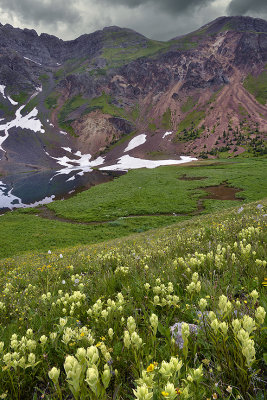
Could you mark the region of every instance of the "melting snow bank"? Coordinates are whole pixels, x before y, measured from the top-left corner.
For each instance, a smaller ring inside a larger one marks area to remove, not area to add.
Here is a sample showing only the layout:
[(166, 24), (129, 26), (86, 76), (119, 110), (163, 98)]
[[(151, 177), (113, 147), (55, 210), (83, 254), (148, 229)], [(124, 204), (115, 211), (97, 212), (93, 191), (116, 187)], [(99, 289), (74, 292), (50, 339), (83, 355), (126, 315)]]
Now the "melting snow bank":
[(10, 96), (7, 96), (8, 99), (12, 105), (18, 105), (18, 102), (17, 102), (10, 98)]
[[(85, 172), (91, 172), (92, 168), (103, 164), (105, 160), (103, 157), (99, 157), (91, 162), (92, 155), (88, 154), (83, 154), (79, 151), (73, 153), (71, 148), (67, 147), (62, 147), (62, 149), (69, 153), (73, 156), (76, 156), (76, 158), (73, 157), (71, 158), (67, 156), (61, 157), (52, 157), (46, 152), (48, 156), (56, 160), (58, 164), (65, 168), (58, 170), (56, 174), (51, 178), (51, 181), (55, 177), (59, 175), (68, 175), (73, 172), (75, 172), (75, 175), (83, 176)], [(69, 178), (68, 181), (76, 179), (74, 175), (73, 177)]]
[(100, 168), (100, 170), (122, 170), (126, 171), (130, 169), (134, 169), (145, 168), (152, 169), (161, 166), (172, 165), (176, 165), (185, 163), (193, 161), (197, 161), (197, 158), (193, 158), (188, 156), (182, 156), (181, 155), (180, 160), (148, 160), (132, 157), (128, 155), (127, 155), (120, 157), (117, 164), (110, 166)]
[(4, 98), (6, 98), (5, 94), (5, 90), (6, 86), (4, 85), (0, 85), (0, 92)]
[(0, 125), (0, 131), (5, 131), (5, 136), (0, 137), (0, 150), (5, 151), (2, 147), (3, 142), (6, 140), (9, 135), (9, 129), (16, 127), (17, 128), (28, 129), (34, 131), (35, 133), (38, 132), (44, 133), (45, 131), (46, 130), (42, 129), (42, 124), (40, 120), (36, 118), (38, 114), (38, 112), (37, 108), (35, 108), (29, 113), (24, 116), (21, 115), (21, 111), (26, 106), (22, 105), (16, 112), (15, 115), (15, 119), (5, 124)]
[(0, 209), (4, 209), (7, 208), (11, 210), (15, 208), (22, 208), (35, 207), (39, 205), (47, 204), (53, 201), (55, 197), (53, 194), (51, 197), (45, 197), (44, 199), (28, 204), (24, 204), (20, 198), (12, 194), (13, 188), (9, 190), (8, 191), (7, 185), (5, 185), (1, 180), (0, 182)]
[(14, 207), (22, 207), (23, 205), (21, 199), (18, 197), (13, 195), (12, 192), (13, 189), (9, 190), (8, 190), (6, 185), (1, 181), (0, 182), (0, 202), (1, 208), (7, 208), (11, 209)]
[(146, 141), (146, 136), (148, 136), (144, 134), (140, 134), (131, 140), (128, 145), (124, 151), (125, 152), (129, 151), (145, 143)]
[(18, 102), (17, 102), (10, 98), (10, 96), (7, 96), (6, 98), (5, 92), (6, 86), (4, 85), (0, 85), (0, 92), (2, 95), (4, 99), (8, 99), (12, 105), (18, 105)]
[(31, 59), (26, 57), (23, 57), (23, 58), (36, 64), (42, 66), (42, 64)]
[(37, 96), (38, 94), (42, 92), (43, 88), (42, 89), (42, 84), (40, 87), (37, 87), (36, 86), (35, 91), (30, 98), (30, 100)]
[(165, 132), (165, 133), (162, 137), (163, 139), (169, 135), (170, 135), (174, 132), (170, 131), (169, 132)]

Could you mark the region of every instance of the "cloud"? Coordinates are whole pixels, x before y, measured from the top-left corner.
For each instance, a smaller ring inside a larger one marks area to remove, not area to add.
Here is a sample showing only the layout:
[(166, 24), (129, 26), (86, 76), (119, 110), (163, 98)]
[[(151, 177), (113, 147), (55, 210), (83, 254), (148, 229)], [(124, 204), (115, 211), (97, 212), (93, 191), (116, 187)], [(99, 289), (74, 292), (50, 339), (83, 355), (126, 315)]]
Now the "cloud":
[[(175, 13), (176, 15), (187, 10), (191, 10), (196, 8), (205, 6), (206, 4), (211, 3), (216, 0), (157, 0), (112, 0), (112, 5), (122, 5), (128, 8), (136, 8), (141, 6), (148, 5), (155, 8), (160, 9), (166, 13)], [(98, 2), (103, 2), (109, 4), (111, 0), (98, 0)]]
[(68, 3), (67, 1), (63, 0), (0, 0), (0, 6), (3, 12), (8, 15), (12, 20), (19, 19), (24, 22), (33, 23), (37, 25), (44, 22), (50, 25), (52, 24), (56, 24), (60, 22), (67, 23), (76, 23), (81, 19), (79, 11), (72, 2)]
[(232, 0), (227, 9), (228, 14), (231, 15), (242, 15), (250, 13), (254, 13), (258, 14), (262, 12), (267, 12), (267, 1), (265, 0)]
[(70, 1), (64, 0), (0, 0), (1, 24), (8, 23), (14, 26), (35, 29), (38, 33), (46, 32), (67, 40), (73, 39), (83, 34), (93, 32), (106, 26), (116, 25), (133, 29), (150, 38), (157, 40), (167, 40), (174, 37), (185, 34), (197, 29), (203, 25), (222, 15), (249, 15), (265, 18), (267, 5), (266, 0), (74, 0)]

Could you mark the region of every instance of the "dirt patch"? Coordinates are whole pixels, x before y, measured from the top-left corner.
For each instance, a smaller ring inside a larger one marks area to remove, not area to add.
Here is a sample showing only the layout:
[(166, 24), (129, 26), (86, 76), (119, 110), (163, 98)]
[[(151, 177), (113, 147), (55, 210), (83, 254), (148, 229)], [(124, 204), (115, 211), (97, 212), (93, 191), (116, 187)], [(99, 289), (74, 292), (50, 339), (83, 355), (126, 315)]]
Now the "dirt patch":
[(72, 220), (62, 217), (59, 216), (53, 211), (44, 206), (41, 206), (36, 209), (35, 215), (42, 218), (52, 220), (61, 222), (74, 224), (81, 225), (97, 225), (109, 222), (110, 221), (103, 221), (99, 222), (97, 221), (89, 222), (85, 222)]
[(205, 197), (203, 197), (203, 199), (207, 199), (226, 200), (233, 200), (240, 201), (244, 200), (241, 198), (237, 198), (235, 194), (244, 190), (228, 186), (225, 182), (221, 184), (216, 186), (205, 187), (207, 188), (201, 188), (209, 194)]
[(208, 178), (206, 177), (190, 177), (185, 175), (187, 174), (185, 174), (178, 178), (179, 180), (188, 181), (203, 180)]

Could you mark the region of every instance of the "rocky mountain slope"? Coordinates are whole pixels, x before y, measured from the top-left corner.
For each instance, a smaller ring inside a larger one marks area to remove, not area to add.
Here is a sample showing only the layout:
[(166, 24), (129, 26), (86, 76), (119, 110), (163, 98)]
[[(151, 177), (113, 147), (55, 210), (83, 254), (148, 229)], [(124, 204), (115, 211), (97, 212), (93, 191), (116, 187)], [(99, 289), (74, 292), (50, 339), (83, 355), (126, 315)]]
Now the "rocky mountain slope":
[[(129, 29), (110, 27), (68, 42), (46, 34), (39, 35), (33, 30), (14, 28), (10, 25), (0, 26), (0, 123), (0, 173), (45, 168), (54, 168), (60, 163), (65, 166), (85, 164), (86, 160), (81, 156), (86, 154), (98, 159), (95, 166), (113, 161), (122, 156), (129, 141), (135, 135), (146, 134), (145, 142), (129, 151), (131, 156), (149, 159), (160, 158), (179, 158), (181, 154), (199, 157), (212, 157), (221, 152), (234, 155), (247, 151), (257, 154), (266, 153), (267, 110), (267, 21), (246, 17), (221, 17), (190, 34), (164, 42), (151, 40)], [(105, 160), (98, 157), (104, 154)]]

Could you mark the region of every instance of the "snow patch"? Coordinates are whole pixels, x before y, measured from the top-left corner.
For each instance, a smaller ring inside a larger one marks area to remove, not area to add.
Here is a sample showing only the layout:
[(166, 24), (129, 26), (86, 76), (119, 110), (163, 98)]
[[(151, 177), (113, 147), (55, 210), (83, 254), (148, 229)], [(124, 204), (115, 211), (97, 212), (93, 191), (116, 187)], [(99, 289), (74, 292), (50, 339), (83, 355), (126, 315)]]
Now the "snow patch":
[(34, 203), (28, 204), (26, 205), (25, 203), (23, 207), (35, 207), (39, 205), (42, 205), (47, 204), (51, 202), (55, 199), (55, 195), (51, 195), (50, 197), (46, 197), (43, 199), (39, 201), (34, 202)]
[(35, 91), (30, 98), (30, 100), (37, 96), (41, 91), (42, 93), (42, 85), (41, 87), (37, 87), (36, 86)]
[(100, 168), (100, 170), (122, 170), (126, 171), (130, 169), (134, 169), (145, 168), (152, 169), (160, 166), (169, 165), (176, 165), (198, 160), (196, 158), (192, 158), (188, 156), (182, 156), (181, 155), (180, 160), (148, 160), (132, 157), (128, 155), (127, 155), (120, 157), (117, 164), (105, 167)]
[(61, 148), (68, 152), (71, 152), (72, 154), (72, 151), (70, 147), (63, 147)]
[(23, 205), (21, 199), (18, 197), (13, 195), (12, 192), (13, 189), (12, 189), (8, 191), (7, 187), (1, 180), (0, 183), (0, 200), (1, 208), (7, 208), (11, 209), (15, 207), (18, 207)]
[(172, 134), (174, 132), (171, 131), (169, 132), (165, 132), (163, 136), (162, 137), (163, 139), (168, 136)]
[(24, 208), (33, 207), (49, 203), (53, 201), (55, 197), (55, 194), (50, 197), (45, 197), (44, 199), (28, 204), (24, 204), (21, 199), (13, 194), (12, 195), (13, 188), (9, 190), (8, 189), (7, 185), (0, 181), (0, 208), (7, 208), (11, 210), (15, 208)]
[(5, 124), (0, 125), (0, 131), (4, 131), (6, 133), (5, 134), (2, 138), (0, 135), (0, 150), (5, 151), (2, 147), (3, 142), (6, 140), (9, 135), (9, 129), (16, 127), (17, 128), (28, 129), (34, 131), (35, 133), (38, 132), (44, 133), (45, 131), (46, 130), (42, 129), (42, 124), (40, 120), (36, 118), (38, 114), (38, 112), (37, 108), (35, 108), (30, 112), (24, 116), (21, 115), (21, 111), (26, 106), (22, 105), (18, 110), (17, 108), (15, 115), (15, 119)]
[(18, 105), (18, 102), (17, 102), (10, 98), (10, 96), (7, 96), (8, 99), (12, 105)]
[(43, 65), (41, 64), (40, 63), (33, 60), (29, 58), (25, 57), (23, 58), (25, 59), (41, 66)]
[(67, 182), (75, 180), (75, 176), (73, 176), (69, 178), (66, 182)]
[(6, 98), (5, 94), (5, 90), (6, 86), (4, 85), (0, 85), (0, 92), (4, 98)]
[(56, 174), (50, 179), (52, 180), (59, 175), (68, 175), (73, 172), (75, 173), (73, 177), (68, 179), (68, 181), (75, 179), (76, 175), (82, 176), (86, 172), (91, 172), (92, 168), (103, 164), (105, 160), (103, 157), (99, 157), (91, 162), (92, 154), (83, 154), (79, 151), (73, 153), (72, 149), (68, 147), (62, 147), (66, 152), (71, 153), (71, 155), (78, 157), (78, 159), (70, 156), (56, 157), (51, 156), (46, 152), (48, 156), (56, 160), (58, 164), (64, 167), (56, 172)]
[(137, 136), (130, 141), (128, 145), (124, 151), (125, 152), (129, 151), (145, 143), (146, 141), (146, 136), (148, 135), (142, 134)]

